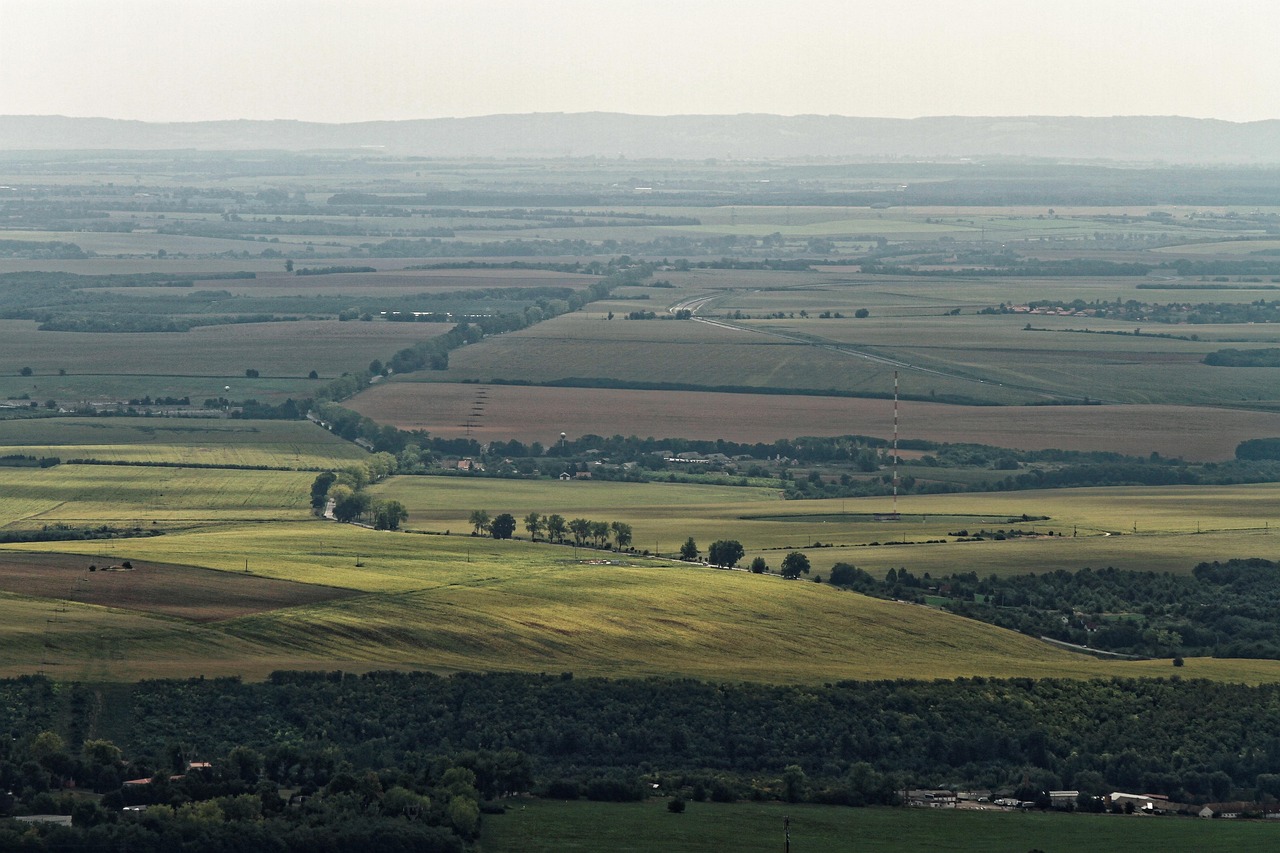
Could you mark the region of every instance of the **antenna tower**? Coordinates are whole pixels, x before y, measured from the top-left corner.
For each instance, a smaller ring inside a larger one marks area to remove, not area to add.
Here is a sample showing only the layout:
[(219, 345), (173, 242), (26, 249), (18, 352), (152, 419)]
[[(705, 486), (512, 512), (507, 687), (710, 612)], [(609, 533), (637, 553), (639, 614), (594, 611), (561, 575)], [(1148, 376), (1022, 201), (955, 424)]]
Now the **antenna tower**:
[(894, 370), (894, 377), (893, 432), (892, 465), (893, 508), (892, 512), (894, 519), (898, 518), (898, 509), (897, 504), (899, 480), (898, 475), (898, 442), (899, 428), (898, 385), (898, 371)]

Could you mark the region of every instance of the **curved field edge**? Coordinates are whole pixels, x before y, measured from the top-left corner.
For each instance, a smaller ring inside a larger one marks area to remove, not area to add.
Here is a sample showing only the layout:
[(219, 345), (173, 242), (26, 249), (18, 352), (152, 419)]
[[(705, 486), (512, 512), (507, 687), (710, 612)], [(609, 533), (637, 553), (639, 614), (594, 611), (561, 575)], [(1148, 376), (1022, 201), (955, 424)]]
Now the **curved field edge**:
[[(573, 560), (571, 549), (481, 539), (384, 534), (350, 527), (313, 523), (240, 529), (241, 544), (276, 545), (253, 564), (261, 574), (364, 589), (365, 594), (343, 600), (294, 606), (211, 624), (119, 611), (67, 601), (0, 596), (7, 655), (0, 674), (45, 672), (56, 677), (119, 680), (161, 676), (233, 674), (257, 678), (277, 669), (408, 669), (543, 672), (573, 671), (584, 675), (693, 677), (721, 682), (816, 683), (842, 679), (951, 678), (965, 676), (1090, 677), (1174, 675), (1253, 683), (1280, 681), (1280, 662), (1190, 659), (1177, 671), (1167, 661), (1102, 661), (1058, 649), (1026, 636), (916, 605), (874, 599), (810, 582), (637, 559), (614, 564)], [(219, 541), (229, 561), (235, 530), (170, 536), (124, 544), (173, 550), (190, 538), (188, 556)], [(21, 550), (69, 551), (71, 543), (46, 543)], [(309, 541), (311, 548), (287, 562), (287, 553)]]

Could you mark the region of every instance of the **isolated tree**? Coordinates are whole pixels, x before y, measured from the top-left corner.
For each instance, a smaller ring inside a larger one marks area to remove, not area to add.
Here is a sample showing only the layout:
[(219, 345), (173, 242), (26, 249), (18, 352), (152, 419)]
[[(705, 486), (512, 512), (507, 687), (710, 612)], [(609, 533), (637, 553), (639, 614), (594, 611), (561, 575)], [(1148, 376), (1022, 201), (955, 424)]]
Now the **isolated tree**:
[(697, 561), (699, 554), (699, 550), (693, 537), (689, 537), (680, 548), (680, 559), (687, 561)]
[(474, 510), (469, 517), (469, 522), (473, 527), (473, 535), (485, 535), (489, 530), (491, 522), (490, 516), (486, 510)]
[(20, 375), (26, 377), (33, 375), (33, 369), (30, 367), (23, 367), (20, 371)]
[(750, 565), (750, 570), (754, 573), (759, 574), (767, 572), (769, 567), (764, 557), (758, 556), (753, 559)]
[(409, 517), (407, 511), (401, 502), (395, 500), (379, 501), (374, 507), (373, 511), (375, 528), (381, 530), (398, 530), (403, 522)]
[(808, 574), (810, 570), (810, 562), (806, 555), (798, 551), (792, 551), (787, 554), (784, 559), (781, 566), (781, 573), (783, 577), (792, 579), (797, 578), (802, 574)]
[(524, 526), (530, 535), (531, 539), (536, 540), (543, 529), (544, 525), (544, 519), (536, 512), (530, 512), (524, 519)]
[(260, 374), (257, 369), (250, 368), (245, 370), (245, 376), (248, 378), (258, 378)]
[(285, 261), (285, 266), (286, 272), (293, 272), (294, 268), (294, 262), (291, 258)]
[(869, 317), (869, 310), (865, 308), (861, 308), (856, 310), (854, 316), (860, 319)]
[(315, 370), (311, 370), (308, 375), (308, 378), (314, 380), (319, 378), (318, 372)]
[(631, 525), (625, 523), (614, 521), (610, 526), (613, 532), (613, 536), (618, 549), (622, 550), (631, 545), (633, 533)]
[(719, 540), (712, 543), (708, 552), (708, 561), (715, 566), (730, 568), (734, 567), (744, 554), (744, 548), (738, 540)]
[(494, 539), (509, 539), (513, 534), (517, 526), (516, 519), (509, 513), (501, 513), (493, 518), (490, 524), (490, 532)]
[(567, 528), (565, 519), (560, 514), (552, 514), (544, 518), (545, 526), (548, 538), (556, 542), (563, 542)]

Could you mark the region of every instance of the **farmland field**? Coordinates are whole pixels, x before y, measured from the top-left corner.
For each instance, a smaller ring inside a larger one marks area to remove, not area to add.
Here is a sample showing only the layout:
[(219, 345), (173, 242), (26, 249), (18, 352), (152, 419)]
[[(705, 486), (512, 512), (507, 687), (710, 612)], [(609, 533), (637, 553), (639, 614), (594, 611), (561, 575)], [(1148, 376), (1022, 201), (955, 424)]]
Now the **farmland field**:
[[(467, 834), (471, 811), (509, 791), (659, 785), (643, 803), (620, 804), (513, 797), (466, 843), (485, 850), (777, 850), (783, 816), (801, 850), (1272, 850), (1277, 828), (1257, 822), (964, 810), (817, 807), (816, 802), (892, 802), (894, 789), (932, 785), (1035, 795), (1042, 788), (1151, 791), (1181, 802), (1280, 797), (1280, 752), (1267, 736), (1280, 670), (1275, 542), (1280, 542), (1280, 461), (1266, 458), (1280, 438), (1280, 367), (1208, 367), (1210, 352), (1280, 348), (1280, 182), (1270, 168), (1021, 161), (670, 160), (567, 155), (553, 159), (417, 157), (375, 145), (332, 152), (0, 151), (0, 648), (0, 676), (45, 675), (11, 682), (1, 724), (15, 736), (2, 757), (18, 813), (70, 810), (100, 833), (155, 827), (254, 846), (233, 815), (248, 809), (260, 835), (288, 822), (319, 839), (322, 811), (349, 825)], [(212, 762), (219, 798), (122, 823), (98, 813), (155, 793), (214, 797), (202, 781), (107, 793), (193, 755)], [(266, 782), (315, 794), (302, 809), (277, 810)], [(913, 442), (894, 466), (882, 441), (781, 441), (853, 435)], [(532, 515), (560, 515), (579, 532), (550, 543)], [(108, 737), (128, 758), (86, 778)], [(432, 799), (398, 810), (396, 785)], [(685, 814), (668, 813), (664, 792), (690, 797)], [(729, 569), (709, 565), (710, 552), (739, 557)]]
[[(478, 382), (508, 381), (547, 382), (573, 378), (602, 378), (627, 382), (665, 382), (707, 387), (726, 386), (776, 388), (881, 395), (891, 392), (893, 370), (899, 370), (902, 394), (965, 401), (1010, 404), (1087, 400), (1132, 403), (1184, 403), (1269, 408), (1280, 406), (1273, 367), (1244, 370), (1203, 366), (1199, 359), (1239, 333), (1216, 326), (1204, 331), (1207, 340), (1195, 342), (1132, 336), (1134, 325), (1064, 318), (1032, 318), (1049, 332), (1024, 331), (1027, 316), (904, 317), (857, 320), (663, 322), (606, 320), (603, 315), (573, 314), (462, 349), (455, 354), (448, 370), (424, 379)], [(1191, 334), (1185, 327), (1158, 326), (1148, 333)], [(1251, 328), (1249, 342), (1259, 346), (1269, 340)], [(1089, 327), (1118, 334), (1086, 334), (1068, 330)]]
[(944, 850), (953, 853), (1022, 853), (1036, 849), (1065, 853), (1092, 853), (1099, 850), (1151, 851), (1188, 850), (1223, 853), (1272, 850), (1276, 828), (1260, 821), (1210, 821), (1175, 818), (956, 810), (857, 808), (769, 803), (689, 803), (684, 814), (669, 814), (664, 797), (640, 803), (618, 804), (540, 800), (512, 800), (505, 814), (486, 819), (481, 842), (488, 853), (549, 853), (569, 849), (605, 849), (637, 853), (658, 850), (686, 853), (709, 850), (774, 851), (781, 849), (784, 817), (790, 818), (792, 844), (797, 851), (867, 851), (871, 853), (909, 853)]
[[(38, 641), (58, 604), (56, 671), (111, 678), (198, 672), (260, 674), (281, 666), (415, 667), (442, 670), (499, 669), (785, 681), (1013, 674), (1071, 676), (1158, 673), (1167, 662), (1102, 662), (1049, 647), (1030, 638), (921, 607), (873, 599), (816, 584), (562, 546), (467, 536), (469, 510), (552, 512), (633, 523), (637, 547), (673, 552), (684, 538), (734, 537), (776, 565), (788, 544), (806, 550), (818, 575), (839, 558), (878, 572), (892, 565), (932, 571), (1025, 571), (1090, 563), (1185, 572), (1200, 559), (1266, 553), (1267, 520), (1278, 507), (1275, 487), (1085, 490), (904, 499), (902, 522), (875, 521), (883, 500), (779, 502), (768, 489), (674, 485), (398, 477), (376, 488), (376, 495), (406, 502), (412, 528), (450, 535), (396, 534), (305, 518), (306, 473), (62, 466), (16, 472), (4, 486), (4, 516), (24, 523), (158, 520), (169, 532), (157, 537), (5, 545), (0, 563), (52, 561), (61, 573), (41, 578), (15, 572), (4, 598), (16, 644), (7, 672), (28, 672), (43, 662)], [(944, 535), (959, 524), (1047, 529), (1079, 525), (1081, 536), (941, 545), (858, 547), (841, 543)], [(1280, 663), (1192, 659), (1183, 674), (1254, 682), (1280, 679)], [(87, 564), (119, 565), (127, 559), (136, 565), (192, 567), (141, 572), (125, 579), (146, 588), (96, 599), (119, 576), (87, 572)], [(170, 624), (162, 618), (194, 615), (219, 622)], [(1098, 536), (1134, 522), (1139, 534)], [(176, 600), (163, 591), (200, 581)], [(327, 600), (334, 589), (357, 590), (359, 596)], [(136, 608), (130, 617), (89, 604)], [(1253, 527), (1252, 533), (1213, 533), (1223, 527)], [(1022, 513), (1052, 516), (1049, 520), (1017, 522)], [(805, 548), (817, 537), (838, 547)], [(125, 626), (149, 619), (142, 633)]]
[(25, 529), (50, 524), (135, 526), (139, 525), (220, 523), (225, 521), (306, 518), (310, 512), (307, 505), (308, 487), (315, 475), (294, 472), (64, 464), (46, 469), (0, 468), (0, 526)]
[(87, 560), (96, 570), (88, 570), (84, 556), (53, 553), (21, 553), (0, 551), (0, 590), (9, 594), (48, 599), (64, 599), (101, 607), (124, 609), (200, 622), (213, 622), (291, 606), (305, 605), (355, 594), (350, 590), (267, 579), (251, 574), (215, 571), (178, 565), (133, 561), (126, 567), (112, 564), (110, 560)]
[(118, 462), (243, 466), (306, 469), (344, 466), (368, 457), (365, 451), (310, 422), (115, 417), (111, 418), (62, 418), (0, 421), (0, 454)]
[[(842, 678), (951, 677), (962, 675), (1020, 675), (1079, 677), (1162, 673), (1168, 662), (1105, 662), (1066, 652), (1024, 636), (922, 607), (872, 599), (812, 583), (623, 557), (573, 558), (572, 548), (459, 537), (395, 535), (318, 522), (290, 525), (256, 526), (110, 542), (108, 559), (177, 562), (242, 572), (246, 553), (252, 575), (365, 590), (366, 595), (299, 606), (197, 626), (155, 624), (147, 642), (162, 644), (166, 629), (191, 642), (207, 635), (209, 655), (182, 646), (173, 654), (154, 654), (168, 673), (185, 664), (189, 672), (255, 674), (280, 666), (281, 658), (323, 667), (341, 665), (414, 667), (438, 670), (574, 671), (582, 674), (639, 675), (675, 674), (700, 678), (802, 683)], [(1184, 675), (1254, 682), (1280, 679), (1280, 665), (1274, 661), (1188, 660)], [(86, 559), (100, 559), (101, 543), (56, 543), (8, 547), (12, 554), (82, 553)], [(147, 656), (133, 636), (110, 634), (123, 661), (121, 672), (138, 672)], [(66, 672), (87, 664), (88, 652), (67, 638), (58, 661)], [(53, 631), (78, 637), (84, 628), (77, 603)], [(46, 631), (44, 618), (54, 609), (47, 603), (27, 616), (26, 629), (33, 637)], [(32, 658), (10, 657), (7, 672), (31, 671)], [(245, 650), (234, 659), (221, 657), (228, 646)], [(95, 664), (110, 673), (110, 661)]]
[[(400, 296), (408, 298), (418, 294), (434, 295), (480, 289), (546, 287), (578, 289), (592, 283), (598, 277), (544, 270), (502, 269), (434, 269), (412, 270), (401, 269), (408, 261), (389, 263), (380, 259), (375, 265), (378, 273), (340, 274), (300, 276), (279, 272), (260, 274), (253, 279), (212, 282), (208, 284), (238, 295), (257, 297), (292, 296), (347, 296), (355, 300), (371, 296)], [(325, 266), (329, 262), (311, 262), (297, 267)]]
[[(769, 489), (590, 482), (499, 482), (479, 480), (400, 477), (378, 488), (379, 495), (401, 501), (410, 509), (411, 525), (433, 530), (466, 530), (469, 511), (511, 512), (518, 520), (531, 511), (631, 523), (636, 547), (672, 555), (689, 535), (702, 545), (727, 537), (741, 541), (751, 555), (763, 553), (775, 570), (785, 549), (805, 549), (816, 541), (828, 546), (807, 551), (816, 569), (823, 571), (840, 559), (882, 573), (889, 567), (906, 566), (913, 571), (1008, 573), (1084, 567), (1187, 572), (1200, 560), (1269, 554), (1269, 536), (1280, 535), (1280, 487), (1273, 485), (1214, 487), (1106, 488), (902, 497), (898, 503), (901, 521), (883, 520), (891, 505), (887, 497), (783, 502)], [(902, 546), (868, 544), (953, 539), (955, 530), (1006, 529), (1012, 527), (1041, 535), (1025, 539)]]
[[(427, 429), (432, 435), (554, 444), (562, 431), (574, 439), (585, 434), (764, 442), (799, 436), (864, 435), (890, 439), (893, 426), (892, 401), (881, 399), (745, 394), (692, 391), (655, 391), (406, 382), (390, 382), (367, 390), (347, 405), (375, 420), (405, 429)], [(1191, 460), (1229, 460), (1241, 440), (1280, 434), (1280, 413), (1158, 405), (986, 407), (904, 401), (899, 404), (901, 437), (947, 442), (969, 442), (1021, 449), (1097, 450), (1144, 456), (1154, 451), (1166, 456)], [(472, 414), (481, 388), (485, 404), (482, 414)]]
[[(565, 315), (521, 331), (503, 335), (459, 350), (451, 357), (449, 369), (422, 379), (482, 382), (501, 380), (545, 382), (571, 378), (605, 378), (633, 382), (663, 382), (702, 386), (757, 387), (886, 394), (892, 390), (892, 368), (849, 353), (750, 331), (688, 321), (606, 321), (604, 315)], [(989, 393), (1003, 402), (1022, 402), (1035, 398), (1025, 393), (978, 388), (973, 381), (931, 376), (929, 382), (913, 393), (927, 393), (931, 388), (942, 394), (968, 395), (972, 400)]]
[[(111, 375), (227, 379), (251, 392), (256, 383), (245, 378), (245, 369), (258, 369), (264, 380), (278, 376), (294, 381), (295, 394), (306, 392), (308, 371), (315, 370), (326, 378), (366, 365), (374, 358), (386, 358), (399, 349), (449, 330), (446, 324), (368, 323), (325, 320), (205, 326), (178, 333), (161, 332), (94, 334), (74, 332), (38, 331), (32, 322), (0, 320), (0, 332), (11, 345), (7, 351), (0, 393), (14, 388), (45, 396), (62, 387), (83, 388), (82, 396), (70, 399), (95, 399), (91, 384)], [(32, 367), (35, 376), (18, 377), (20, 367)], [(141, 393), (157, 394), (140, 381)], [(61, 368), (68, 376), (56, 375)]]
[(366, 458), (366, 452), (307, 421), (298, 421), (149, 418), (43, 418), (27, 420), (0, 420), (0, 455), (41, 456), (115, 462), (161, 462), (165, 464), (258, 466), (310, 469), (348, 465)]

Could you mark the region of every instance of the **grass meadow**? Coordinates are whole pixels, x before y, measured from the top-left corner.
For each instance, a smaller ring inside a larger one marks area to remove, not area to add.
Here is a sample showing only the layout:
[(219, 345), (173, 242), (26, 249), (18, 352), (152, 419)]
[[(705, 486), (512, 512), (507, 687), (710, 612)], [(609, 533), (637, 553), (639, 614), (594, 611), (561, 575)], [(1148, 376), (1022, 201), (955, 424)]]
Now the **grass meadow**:
[(1214, 821), (1186, 818), (951, 810), (860, 808), (769, 803), (688, 803), (684, 814), (669, 814), (664, 798), (628, 804), (531, 800), (509, 800), (506, 814), (484, 818), (481, 842), (486, 853), (547, 853), (566, 850), (607, 850), (630, 853), (732, 850), (747, 853), (782, 850), (784, 839), (784, 818), (790, 818), (791, 849), (798, 851), (867, 851), (871, 853), (916, 853), (921, 850), (954, 853), (1022, 853), (1036, 849), (1061, 853), (1092, 853), (1099, 850), (1151, 851), (1194, 850), (1204, 853), (1260, 853), (1274, 849), (1277, 828), (1261, 821)]

